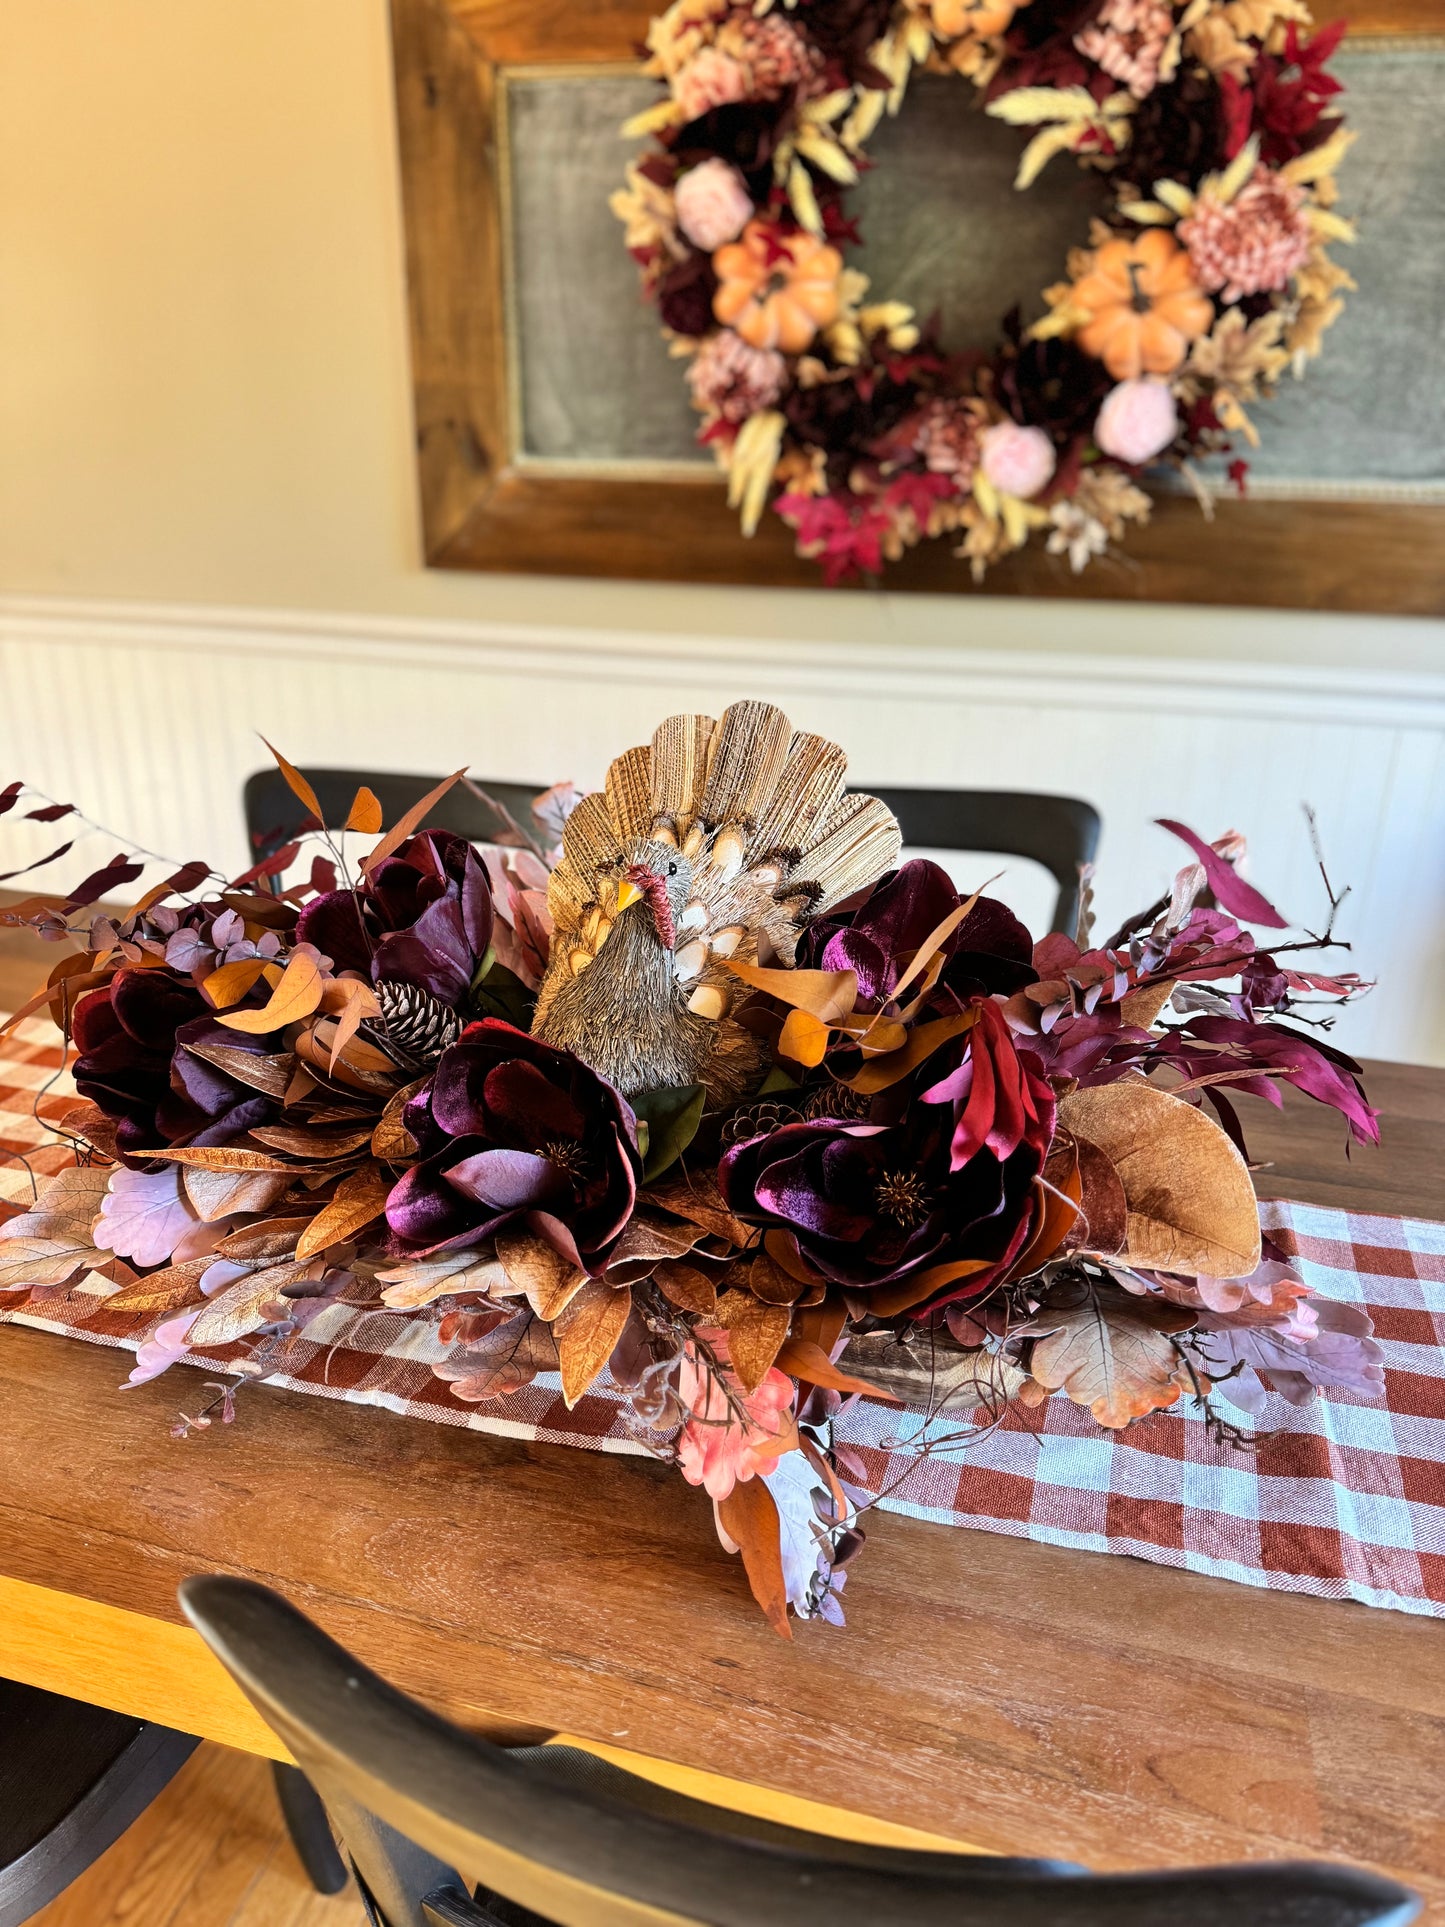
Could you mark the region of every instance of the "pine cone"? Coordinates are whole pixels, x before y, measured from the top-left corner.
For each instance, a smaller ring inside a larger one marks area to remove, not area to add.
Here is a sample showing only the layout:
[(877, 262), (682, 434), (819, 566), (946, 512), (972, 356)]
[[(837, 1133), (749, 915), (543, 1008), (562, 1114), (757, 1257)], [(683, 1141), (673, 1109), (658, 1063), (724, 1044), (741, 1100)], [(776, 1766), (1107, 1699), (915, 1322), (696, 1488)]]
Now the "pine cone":
[(738, 1108), (724, 1123), (720, 1138), (725, 1149), (763, 1134), (770, 1134), (786, 1124), (799, 1121), (796, 1107), (784, 1101), (769, 1098)]
[(375, 986), (382, 1013), (381, 1023), (367, 1026), (384, 1046), (421, 1067), (434, 1063), (446, 1048), (457, 1041), (463, 1027), (460, 1014), (425, 990), (400, 980), (384, 980)]
[(820, 1087), (809, 1094), (803, 1106), (802, 1115), (808, 1122), (824, 1118), (850, 1120), (866, 1119), (871, 1111), (872, 1096), (856, 1092), (842, 1084), (832, 1083)]

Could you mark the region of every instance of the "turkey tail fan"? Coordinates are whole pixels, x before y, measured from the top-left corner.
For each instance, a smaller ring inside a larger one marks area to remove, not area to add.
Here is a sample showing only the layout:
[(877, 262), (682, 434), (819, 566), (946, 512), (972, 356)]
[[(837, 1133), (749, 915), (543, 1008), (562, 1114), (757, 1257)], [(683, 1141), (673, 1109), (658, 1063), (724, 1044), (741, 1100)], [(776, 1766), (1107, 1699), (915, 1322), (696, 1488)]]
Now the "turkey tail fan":
[(800, 732), (794, 736), (782, 772), (758, 822), (749, 847), (749, 861), (756, 863), (780, 856), (793, 865), (807, 847), (814, 830), (842, 793), (847, 761), (844, 750), (824, 737)]
[(605, 793), (593, 792), (582, 799), (567, 817), (563, 830), (564, 860), (570, 863), (581, 879), (594, 878), (598, 872), (616, 863), (621, 854), (621, 842), (610, 818)]
[(649, 834), (653, 818), (652, 799), (652, 750), (648, 745), (630, 749), (613, 761), (606, 772), (605, 791), (607, 812), (619, 844)]
[(785, 889), (790, 893), (811, 884), (819, 893), (812, 907), (812, 916), (821, 915), (895, 866), (902, 847), (901, 830), (891, 811), (875, 797), (852, 793), (839, 798), (820, 823), (818, 838), (805, 852)]
[(556, 931), (569, 933), (577, 929), (590, 902), (595, 900), (597, 889), (596, 879), (580, 874), (569, 858), (565, 857), (553, 870), (548, 880), (547, 905)]
[(743, 701), (727, 707), (712, 738), (701, 812), (710, 825), (745, 826), (750, 832), (766, 809), (785, 766), (793, 733), (789, 720), (776, 706), (756, 701)]
[(709, 747), (718, 726), (712, 717), (697, 715), (678, 715), (665, 720), (654, 733), (651, 749), (651, 814), (654, 827), (686, 825), (699, 813), (707, 772)]

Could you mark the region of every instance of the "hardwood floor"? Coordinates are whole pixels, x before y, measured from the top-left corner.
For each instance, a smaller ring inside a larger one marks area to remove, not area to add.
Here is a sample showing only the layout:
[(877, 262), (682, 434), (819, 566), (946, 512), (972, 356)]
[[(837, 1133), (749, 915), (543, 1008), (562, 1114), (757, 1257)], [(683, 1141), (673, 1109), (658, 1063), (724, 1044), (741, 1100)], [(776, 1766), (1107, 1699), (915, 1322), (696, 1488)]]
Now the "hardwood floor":
[(204, 1743), (160, 1796), (109, 1851), (31, 1922), (29, 1927), (363, 1927), (363, 1910), (353, 1887), (334, 1897), (319, 1896), (311, 1887), (286, 1834), (272, 1788), (269, 1764), (258, 1757)]

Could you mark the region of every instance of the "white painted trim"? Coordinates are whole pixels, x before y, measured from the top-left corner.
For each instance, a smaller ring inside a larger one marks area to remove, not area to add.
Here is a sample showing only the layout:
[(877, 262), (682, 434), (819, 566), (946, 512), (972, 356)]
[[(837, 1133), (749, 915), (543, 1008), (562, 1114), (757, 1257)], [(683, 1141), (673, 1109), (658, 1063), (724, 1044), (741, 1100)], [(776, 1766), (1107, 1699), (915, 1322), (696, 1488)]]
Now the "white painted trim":
[(708, 683), (764, 670), (770, 695), (844, 694), (894, 705), (943, 701), (1012, 705), (1047, 697), (1091, 710), (1140, 710), (1369, 723), (1407, 730), (1445, 728), (1445, 673), (1334, 665), (976, 648), (961, 644), (911, 644), (688, 634), (273, 609), (0, 595), (0, 640), (221, 652), (395, 666), (400, 652), (419, 667), (493, 672), (545, 680), (579, 678), (615, 684), (651, 681), (664, 664), (670, 683)]

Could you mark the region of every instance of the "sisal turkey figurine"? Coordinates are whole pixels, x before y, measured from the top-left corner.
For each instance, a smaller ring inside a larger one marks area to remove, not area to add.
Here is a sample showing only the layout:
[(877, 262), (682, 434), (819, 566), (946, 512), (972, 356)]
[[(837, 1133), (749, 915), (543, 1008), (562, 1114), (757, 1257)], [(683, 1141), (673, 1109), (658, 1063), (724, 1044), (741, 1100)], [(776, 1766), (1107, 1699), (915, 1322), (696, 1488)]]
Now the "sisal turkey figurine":
[(761, 1046), (730, 1012), (743, 987), (724, 961), (791, 965), (804, 926), (893, 867), (902, 842), (895, 818), (878, 799), (844, 792), (845, 752), (822, 737), (796, 732), (778, 708), (749, 700), (732, 705), (717, 723), (704, 716), (676, 715), (659, 726), (650, 745), (631, 749), (610, 765), (604, 791), (587, 796), (570, 815), (547, 897), (555, 928), (533, 1027), (534, 1035), (572, 1052), (627, 1094), (669, 1086), (703, 1084), (715, 1104), (741, 1095), (761, 1068)]

